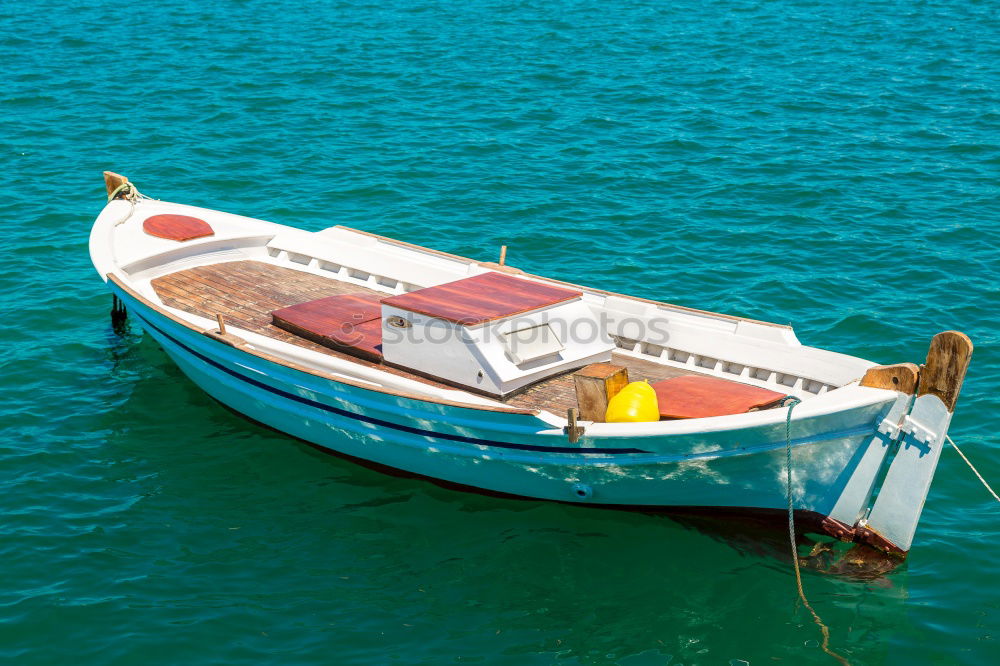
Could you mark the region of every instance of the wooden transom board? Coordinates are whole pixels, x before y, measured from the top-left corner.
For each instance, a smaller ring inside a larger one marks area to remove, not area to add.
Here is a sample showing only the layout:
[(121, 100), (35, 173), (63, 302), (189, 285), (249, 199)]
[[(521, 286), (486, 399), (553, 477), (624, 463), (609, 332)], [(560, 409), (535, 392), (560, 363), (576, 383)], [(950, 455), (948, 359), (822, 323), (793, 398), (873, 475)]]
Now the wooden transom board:
[(581, 297), (582, 292), (542, 284), (494, 271), (452, 282), (386, 298), (384, 304), (412, 312), (442, 319), (466, 326), (472, 326), (550, 306)]

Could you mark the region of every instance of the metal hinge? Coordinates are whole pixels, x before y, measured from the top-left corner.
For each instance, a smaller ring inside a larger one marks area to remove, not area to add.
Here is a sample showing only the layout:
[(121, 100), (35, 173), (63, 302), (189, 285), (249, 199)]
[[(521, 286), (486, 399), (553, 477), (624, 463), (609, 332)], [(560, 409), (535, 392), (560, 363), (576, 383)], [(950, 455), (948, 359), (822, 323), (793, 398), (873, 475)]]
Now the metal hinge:
[[(895, 441), (900, 434), (901, 428), (900, 423), (886, 418), (878, 425), (877, 430), (880, 433), (887, 436), (890, 441)], [(905, 421), (905, 416), (903, 420)]]
[(896, 423), (888, 419), (883, 420), (878, 427), (878, 432), (888, 436), (891, 440), (895, 440), (905, 434), (910, 434), (918, 442), (922, 444), (930, 444), (935, 438), (935, 433), (915, 420), (909, 415), (905, 415), (900, 423)]

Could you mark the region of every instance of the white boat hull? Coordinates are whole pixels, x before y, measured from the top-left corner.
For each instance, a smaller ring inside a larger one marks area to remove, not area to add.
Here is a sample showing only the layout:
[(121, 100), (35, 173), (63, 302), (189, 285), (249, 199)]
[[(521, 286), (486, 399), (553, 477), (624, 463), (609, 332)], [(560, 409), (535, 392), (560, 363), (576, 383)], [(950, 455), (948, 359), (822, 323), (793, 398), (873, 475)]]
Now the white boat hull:
[[(566, 436), (568, 420), (543, 408), (516, 408), (497, 400), (408, 377), (235, 327), (235, 333), (221, 334), (204, 315), (165, 305), (151, 281), (192, 267), (250, 260), (278, 265), (345, 283), (401, 292), (491, 270), (477, 262), (341, 228), (311, 234), (263, 221), (135, 197), (110, 202), (91, 231), (91, 256), (96, 268), (135, 320), (157, 342), (191, 380), (219, 402), (257, 422), (342, 455), (476, 490), (547, 500), (639, 509), (707, 509), (783, 512), (788, 506), (786, 449), (791, 448), (791, 496), (795, 509), (838, 538), (864, 540), (890, 552), (904, 553), (910, 548), (971, 351), (968, 338), (952, 331), (935, 337), (934, 394), (916, 396), (916, 365), (909, 389), (858, 381), (870, 370), (886, 371), (866, 360), (800, 345), (790, 328), (635, 299), (578, 286), (589, 307), (601, 311), (622, 354), (788, 393), (802, 399), (792, 412), (780, 409), (705, 418), (639, 423), (584, 423), (582, 438)], [(169, 212), (208, 218), (215, 235), (179, 244), (142, 233), (142, 218)], [(625, 328), (630, 323), (658, 324), (668, 335), (657, 343)]]

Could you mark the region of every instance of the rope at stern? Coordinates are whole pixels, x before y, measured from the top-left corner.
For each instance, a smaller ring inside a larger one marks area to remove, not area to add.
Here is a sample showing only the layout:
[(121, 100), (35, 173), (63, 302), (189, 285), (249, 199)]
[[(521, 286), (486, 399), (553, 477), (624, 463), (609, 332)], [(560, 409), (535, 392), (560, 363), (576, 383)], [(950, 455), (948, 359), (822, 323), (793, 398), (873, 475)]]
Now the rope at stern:
[(951, 436), (945, 435), (946, 439), (954, 448), (993, 497), (1000, 503), (1000, 497), (993, 489), (976, 468), (968, 459), (950, 437)]
[(849, 666), (848, 660), (842, 656), (832, 651), (829, 647), (830, 634), (828, 628), (806, 598), (803, 588), (795, 536), (794, 517), (794, 509), (792, 495), (792, 480), (791, 475), (792, 467), (791, 426), (792, 412), (795, 406), (802, 401), (798, 398), (789, 396), (784, 403), (788, 406), (786, 417), (785, 427), (786, 449), (786, 492), (788, 507), (788, 521), (790, 545), (798, 595), (804, 605), (810, 612), (814, 621), (820, 628), (823, 637), (822, 650), (845, 666)]

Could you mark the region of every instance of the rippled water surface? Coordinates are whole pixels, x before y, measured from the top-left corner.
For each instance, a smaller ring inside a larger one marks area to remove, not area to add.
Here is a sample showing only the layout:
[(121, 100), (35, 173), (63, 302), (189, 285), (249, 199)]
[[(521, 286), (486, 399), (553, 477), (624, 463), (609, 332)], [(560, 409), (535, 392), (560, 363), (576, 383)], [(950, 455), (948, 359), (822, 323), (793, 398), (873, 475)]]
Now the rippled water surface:
[[(772, 539), (662, 518), (468, 495), (369, 471), (243, 421), (194, 388), (150, 339), (110, 331), (108, 293), (88, 262), (87, 231), (103, 202), (102, 169), (125, 172), (148, 194), (315, 229), (343, 224), (486, 260), (508, 243), (508, 262), (533, 272), (696, 307), (793, 324), (802, 342), (886, 362), (921, 361), (932, 334), (953, 327), (967, 332), (978, 346), (951, 433), (987, 477), (1000, 484), (999, 261), (1000, 28), (996, 3), (964, 1), (843, 3), (829, 2), (314, 2), (0, 3), (0, 135), (3, 223), (0, 505), (0, 657), (17, 664), (673, 664), (830, 664), (807, 612), (798, 605), (780, 531)], [(1000, 530), (997, 505), (950, 449), (944, 453), (908, 563), (873, 581), (806, 571), (805, 588), (831, 630), (832, 645), (856, 664), (984, 664), (1000, 662), (996, 552)]]

